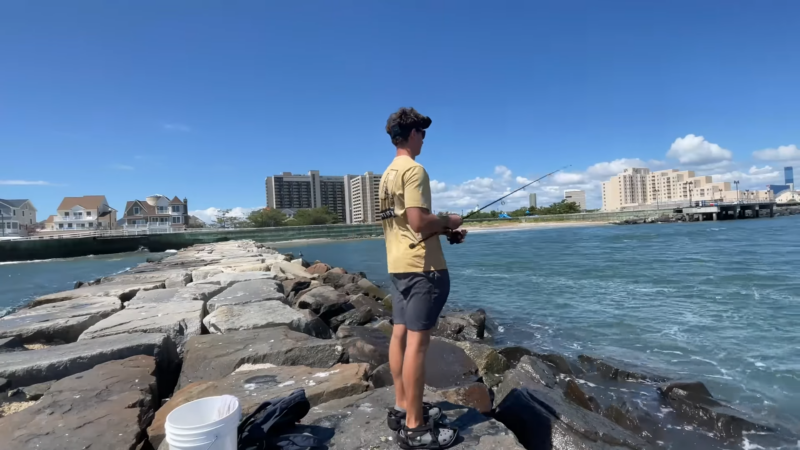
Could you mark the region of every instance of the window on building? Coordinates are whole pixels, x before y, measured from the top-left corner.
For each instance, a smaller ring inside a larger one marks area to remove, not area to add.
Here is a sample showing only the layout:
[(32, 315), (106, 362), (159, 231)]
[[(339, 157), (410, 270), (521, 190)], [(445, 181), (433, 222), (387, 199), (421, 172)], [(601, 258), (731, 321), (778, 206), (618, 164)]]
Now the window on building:
[(65, 218), (69, 218), (70, 217), (70, 213), (67, 211), (68, 212), (64, 212), (64, 216)]
[(64, 224), (62, 223), (57, 224), (59, 225), (59, 229), (63, 229), (64, 228)]
[(25, 211), (23, 209), (22, 214), (23, 218), (25, 214), (24, 215)]
[(12, 209), (12, 212), (13, 216), (16, 216), (16, 209)]
[(93, 223), (91, 222), (89, 222), (88, 226), (89, 228), (93, 228)]
[(86, 224), (85, 223), (81, 223), (80, 226), (82, 228), (86, 228)]
[(175, 224), (181, 224), (182, 222), (182, 217), (180, 216), (174, 216), (176, 217), (172, 217), (172, 223)]
[(138, 207), (134, 207), (133, 210), (133, 214), (135, 215), (139, 215), (140, 213), (140, 208)]
[(167, 214), (168, 212), (168, 207), (166, 206), (157, 206), (157, 213), (162, 214)]
[(173, 205), (172, 208), (172, 212), (175, 213), (180, 213), (181, 211), (181, 205)]
[(67, 228), (73, 228), (73, 224), (72, 223), (68, 223)]
[(92, 217), (92, 212), (90, 211), (86, 211), (86, 214), (87, 218), (90, 217)]

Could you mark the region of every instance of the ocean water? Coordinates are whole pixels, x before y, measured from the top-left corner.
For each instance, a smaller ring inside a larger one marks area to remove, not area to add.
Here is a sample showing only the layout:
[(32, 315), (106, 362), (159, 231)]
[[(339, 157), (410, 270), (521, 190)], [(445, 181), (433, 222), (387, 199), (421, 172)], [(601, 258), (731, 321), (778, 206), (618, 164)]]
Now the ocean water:
[(134, 252), (120, 254), (22, 262), (0, 262), (0, 317), (27, 303), (34, 298), (50, 293), (73, 289), (76, 281), (88, 282), (100, 277), (112, 275), (129, 269), (136, 266), (155, 254), (144, 252)]
[[(501, 332), (496, 336), (499, 344), (519, 345), (576, 356), (582, 354), (616, 357), (673, 376), (705, 382), (713, 394), (758, 417), (798, 428), (800, 413), (800, 216), (782, 218), (694, 223), (583, 227), (480, 232), (470, 234), (465, 244), (444, 247), (453, 286), (448, 306), (485, 309)], [(311, 260), (318, 259), (353, 271), (365, 271), (369, 277), (387, 283), (384, 241), (370, 240), (284, 247)]]
[[(478, 232), (470, 234), (465, 245), (444, 246), (452, 280), (452, 292), (448, 307), (484, 308), (494, 321), (497, 342), (502, 345), (523, 345), (539, 351), (550, 350), (573, 356), (584, 354), (622, 359), (662, 373), (705, 382), (715, 396), (768, 421), (778, 421), (797, 430), (800, 416), (800, 216), (766, 219), (694, 223), (582, 227)], [(52, 261), (0, 265), (0, 309), (12, 307), (39, 295), (71, 288), (76, 279), (85, 281), (124, 270), (146, 260), (147, 252)], [(355, 271), (362, 271), (379, 283), (387, 283), (384, 241), (372, 240), (286, 245), (280, 249)]]

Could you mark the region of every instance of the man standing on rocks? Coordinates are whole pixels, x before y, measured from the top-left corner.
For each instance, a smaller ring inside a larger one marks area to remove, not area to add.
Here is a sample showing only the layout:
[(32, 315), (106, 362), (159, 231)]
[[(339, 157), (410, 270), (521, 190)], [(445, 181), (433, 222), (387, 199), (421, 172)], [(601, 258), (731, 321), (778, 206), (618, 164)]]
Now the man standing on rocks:
[(386, 130), (396, 148), (396, 157), (382, 175), (380, 187), (380, 207), (387, 252), (388, 271), (393, 285), (392, 307), (394, 324), (390, 347), (390, 366), (396, 393), (396, 405), (388, 414), (388, 426), (397, 433), (398, 444), (405, 449), (443, 448), (453, 444), (457, 434), (457, 429), (446, 427), (438, 421), (442, 413), (438, 407), (423, 403), (425, 371), (425, 358), (433, 329), (449, 295), (450, 281), (439, 236), (443, 233), (453, 243), (462, 243), (466, 235), (466, 230), (457, 230), (463, 221), (459, 215), (440, 217), (431, 212), (431, 193), (429, 175), (415, 159), (420, 154), (426, 132), (432, 121), (412, 108), (401, 108), (387, 119)]

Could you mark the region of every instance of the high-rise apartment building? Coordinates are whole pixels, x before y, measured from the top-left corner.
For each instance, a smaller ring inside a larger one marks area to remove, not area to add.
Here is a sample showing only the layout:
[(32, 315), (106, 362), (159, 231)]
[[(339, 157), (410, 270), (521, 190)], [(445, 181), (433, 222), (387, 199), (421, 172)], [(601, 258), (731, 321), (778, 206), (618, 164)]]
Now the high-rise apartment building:
[(381, 175), (376, 175), (371, 172), (366, 172), (364, 175), (356, 176), (349, 175), (344, 177), (349, 188), (351, 202), (349, 223), (376, 223), (380, 222), (379, 216), (380, 212), (380, 185)]
[(564, 192), (564, 201), (576, 203), (579, 207), (581, 211), (586, 210), (586, 195), (585, 191), (581, 190), (569, 190)]
[(793, 174), (793, 168), (792, 166), (788, 166), (784, 168), (785, 178), (785, 184), (790, 185), (794, 183)]
[(340, 221), (344, 223), (348, 222), (349, 200), (349, 189), (345, 189), (345, 176), (320, 176), (319, 171), (311, 170), (307, 175), (295, 174), (284, 172), (280, 175), (268, 176), (265, 181), (266, 201), (267, 207), (277, 209), (303, 209), (325, 207), (339, 216)]
[(603, 211), (615, 211), (627, 209), (636, 209), (643, 206), (658, 208), (668, 208), (701, 201), (712, 202), (771, 201), (775, 194), (768, 190), (763, 191), (737, 190), (733, 189), (730, 182), (714, 182), (711, 176), (696, 176), (694, 171), (682, 171), (671, 169), (652, 172), (645, 168), (631, 168), (603, 183), (602, 188)]
[(537, 194), (535, 193), (530, 193), (529, 196), (529, 207), (532, 208), (536, 208), (537, 206)]

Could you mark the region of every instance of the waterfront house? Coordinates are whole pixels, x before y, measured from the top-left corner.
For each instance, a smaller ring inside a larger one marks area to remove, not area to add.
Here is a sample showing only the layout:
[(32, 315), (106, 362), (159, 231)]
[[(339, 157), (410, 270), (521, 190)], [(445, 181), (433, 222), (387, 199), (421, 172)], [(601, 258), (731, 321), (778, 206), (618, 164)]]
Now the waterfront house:
[(14, 237), (27, 236), (28, 231), (32, 231), (35, 227), (37, 222), (36, 215), (37, 210), (28, 199), (16, 199), (14, 200), (0, 199), (0, 237)]
[(62, 232), (81, 231), (111, 230), (116, 228), (117, 210), (109, 206), (107, 199), (104, 195), (88, 195), (80, 197), (65, 197), (57, 209), (57, 214), (48, 217), (45, 223), (45, 230)]
[(162, 195), (153, 195), (147, 197), (144, 201), (140, 200), (127, 201), (123, 215), (124, 223), (123, 227), (127, 230), (147, 230), (153, 232), (161, 232), (184, 231), (189, 222), (188, 203), (186, 197), (182, 201), (176, 196), (171, 199)]

